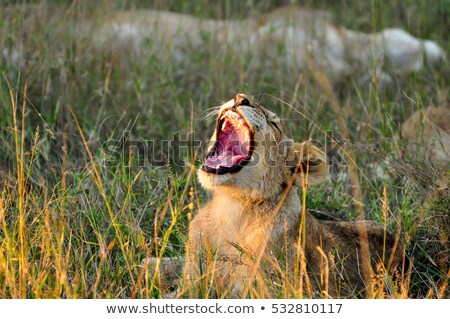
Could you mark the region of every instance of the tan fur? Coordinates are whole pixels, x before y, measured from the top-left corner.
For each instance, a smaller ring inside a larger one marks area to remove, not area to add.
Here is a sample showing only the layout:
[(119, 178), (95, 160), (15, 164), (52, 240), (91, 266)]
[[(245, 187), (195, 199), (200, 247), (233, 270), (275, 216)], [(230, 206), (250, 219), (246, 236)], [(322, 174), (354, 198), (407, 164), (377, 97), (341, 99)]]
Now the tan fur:
[[(260, 161), (254, 165), (243, 167), (239, 172), (223, 175), (210, 174), (200, 169), (198, 173), (200, 182), (211, 192), (212, 198), (198, 213), (190, 224), (189, 243), (187, 247), (184, 279), (189, 290), (194, 296), (201, 291), (205, 292), (211, 284), (211, 275), (214, 279), (210, 293), (219, 297), (228, 295), (241, 297), (253, 283), (253, 276), (279, 276), (278, 268), (282, 264), (286, 264), (288, 278), (294, 274), (295, 268), (302, 267), (298, 260), (306, 259), (309, 278), (316, 293), (326, 289), (319, 279), (324, 270), (324, 264), (329, 264), (328, 291), (321, 295), (341, 296), (364, 290), (360, 242), (361, 230), (367, 233), (373, 265), (383, 260), (388, 263), (395, 240), (378, 222), (328, 222), (318, 221), (303, 208), (296, 188), (301, 187), (306, 191), (307, 184), (316, 186), (325, 180), (328, 172), (325, 153), (309, 143), (294, 143), (268, 122), (280, 122), (276, 115), (253, 102), (250, 106), (241, 105), (236, 108), (252, 126), (259, 125), (255, 135), (257, 142), (253, 157), (265, 158), (270, 154), (277, 154), (276, 161), (269, 165), (267, 161)], [(302, 213), (305, 221), (305, 249), (298, 246)], [(401, 248), (397, 247), (392, 256), (392, 267), (401, 262)], [(265, 114), (265, 125), (260, 121), (253, 122), (250, 118), (261, 119), (251, 113)], [(240, 95), (222, 106), (221, 110), (231, 107), (236, 99), (245, 95)], [(385, 253), (383, 257), (384, 233), (386, 237)], [(272, 296), (270, 290), (265, 297)]]
[(450, 163), (450, 108), (447, 106), (432, 107), (418, 111), (413, 114), (401, 125), (400, 132), (400, 137), (407, 142), (407, 152), (416, 156), (423, 157), (437, 163), (444, 165)]

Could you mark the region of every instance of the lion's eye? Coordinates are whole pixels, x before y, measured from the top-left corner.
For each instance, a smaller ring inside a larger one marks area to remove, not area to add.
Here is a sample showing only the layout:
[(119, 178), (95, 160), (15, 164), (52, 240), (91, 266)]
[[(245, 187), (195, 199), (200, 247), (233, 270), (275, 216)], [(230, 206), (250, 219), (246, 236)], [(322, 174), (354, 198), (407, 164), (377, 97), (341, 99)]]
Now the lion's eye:
[(241, 105), (248, 106), (250, 106), (250, 101), (246, 98), (245, 98), (241, 101)]
[(277, 125), (279, 124), (273, 121), (269, 121), (269, 123), (273, 126), (281, 133), (282, 133), (282, 131), (279, 125)]

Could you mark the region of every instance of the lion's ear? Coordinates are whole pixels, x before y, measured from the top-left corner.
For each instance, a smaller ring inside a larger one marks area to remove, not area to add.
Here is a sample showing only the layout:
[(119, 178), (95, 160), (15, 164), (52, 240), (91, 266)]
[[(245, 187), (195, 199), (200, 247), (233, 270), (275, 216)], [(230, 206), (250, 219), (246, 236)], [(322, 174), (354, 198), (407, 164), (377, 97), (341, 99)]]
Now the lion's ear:
[(300, 187), (304, 187), (307, 185), (318, 185), (322, 183), (326, 180), (328, 173), (328, 167), (325, 153), (317, 147), (308, 142), (304, 142), (302, 143), (294, 143), (289, 155), (288, 166), (290, 173), (289, 181), (294, 177), (294, 183)]

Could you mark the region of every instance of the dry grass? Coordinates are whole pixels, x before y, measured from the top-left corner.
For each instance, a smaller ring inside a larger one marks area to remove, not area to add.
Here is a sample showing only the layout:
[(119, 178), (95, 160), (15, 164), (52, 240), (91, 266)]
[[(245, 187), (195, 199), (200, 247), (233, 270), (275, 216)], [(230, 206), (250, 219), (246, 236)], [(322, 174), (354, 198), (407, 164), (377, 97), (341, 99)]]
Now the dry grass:
[[(449, 248), (450, 208), (448, 186), (448, 167), (439, 169), (421, 159), (402, 157), (392, 140), (399, 123), (419, 108), (448, 102), (449, 63), (406, 76), (395, 76), (392, 86), (383, 89), (374, 77), (367, 83), (360, 83), (355, 77), (332, 87), (319, 85), (314, 74), (292, 72), (279, 61), (270, 61), (269, 66), (257, 73), (247, 73), (247, 60), (224, 54), (216, 55), (212, 44), (200, 52), (188, 52), (189, 62), (161, 61), (149, 56), (142, 60), (124, 60), (107, 52), (93, 56), (89, 41), (75, 38), (75, 25), (87, 17), (101, 20), (110, 9), (106, 1), (93, 8), (91, 2), (75, 1), (59, 7), (56, 14), (30, 15), (18, 7), (0, 17), (0, 49), (10, 48), (19, 43), (28, 57), (19, 68), (11, 65), (0, 55), (0, 182), (0, 298), (158, 298), (167, 284), (163, 270), (148, 267), (149, 257), (183, 256), (189, 220), (207, 197), (196, 182), (195, 171), (198, 156), (192, 146), (180, 155), (188, 164), (181, 168), (163, 148), (152, 153), (160, 165), (142, 165), (142, 148), (136, 141), (171, 139), (176, 131), (183, 137), (195, 129), (196, 138), (206, 140), (212, 128), (210, 121), (199, 121), (205, 110), (241, 91), (260, 95), (263, 104), (281, 115), (286, 132), (298, 141), (310, 136), (326, 145), (331, 143), (323, 132), (337, 141), (347, 137), (351, 142), (351, 182), (335, 173), (326, 185), (303, 192), (304, 207), (350, 219), (355, 217), (355, 203), (368, 219), (378, 220), (395, 233), (399, 228), (411, 259), (411, 272), (403, 268), (404, 277), (390, 279), (381, 265), (371, 277), (370, 296), (376, 298), (449, 297)], [(449, 53), (450, 43), (445, 25), (450, 15), (449, 1), (375, 1), (364, 5), (357, 1), (323, 1), (305, 1), (306, 5), (330, 9), (342, 25), (367, 31), (393, 26), (406, 28), (415, 35), (437, 41)], [(283, 261), (266, 260), (262, 257), (255, 264), (256, 285), (248, 285), (248, 297), (327, 297), (327, 283), (324, 277), (322, 294), (311, 291), (305, 265), (299, 251), (299, 266), (293, 278), (285, 274)], [(237, 10), (241, 2), (214, 3), (205, 0), (194, 4), (182, 1), (155, 2), (152, 7), (175, 10), (204, 17), (245, 17), (245, 10)], [(108, 140), (119, 140), (120, 161), (106, 166)], [(282, 3), (264, 1), (247, 9), (255, 15)], [(115, 1), (117, 9), (146, 6), (140, 1)], [(276, 272), (275, 277), (267, 278), (256, 269), (268, 263)], [(211, 274), (214, 268), (205, 272), (203, 297), (212, 289)], [(325, 256), (323, 274), (339, 265)], [(378, 163), (388, 176), (386, 180), (377, 176), (373, 163)], [(395, 169), (383, 166), (382, 160), (388, 156), (395, 160)], [(29, 18), (38, 21), (32, 29), (22, 28)], [(314, 129), (299, 113), (312, 120), (321, 130)], [(338, 171), (346, 173), (348, 167), (337, 165)], [(349, 185), (359, 184), (357, 194)], [(342, 115), (337, 123), (335, 112)], [(189, 294), (189, 286), (181, 291)]]

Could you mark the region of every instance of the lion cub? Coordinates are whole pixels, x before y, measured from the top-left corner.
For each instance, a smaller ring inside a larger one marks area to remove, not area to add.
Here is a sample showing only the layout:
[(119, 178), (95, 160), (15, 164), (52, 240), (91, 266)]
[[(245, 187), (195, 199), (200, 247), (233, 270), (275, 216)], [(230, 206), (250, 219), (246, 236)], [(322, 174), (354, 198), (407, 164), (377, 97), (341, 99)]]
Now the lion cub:
[(437, 107), (432, 107), (417, 111), (410, 116), (400, 127), (400, 137), (406, 141), (407, 151), (415, 156), (424, 157), (433, 162), (439, 163), (444, 166), (450, 162), (450, 104)]
[[(244, 94), (238, 94), (235, 98), (221, 106), (207, 156), (198, 174), (201, 185), (211, 192), (212, 198), (198, 213), (190, 224), (189, 241), (187, 248), (184, 274), (185, 288), (194, 295), (246, 297), (253, 291), (253, 296), (272, 297), (280, 286), (294, 287), (305, 286), (312, 296), (357, 296), (366, 288), (363, 278), (370, 278), (373, 267), (385, 263), (394, 266), (402, 261), (402, 250), (393, 236), (379, 223), (366, 221), (354, 222), (320, 222), (303, 208), (296, 188), (319, 184), (325, 181), (328, 171), (325, 153), (309, 143), (295, 143), (284, 135), (279, 118), (273, 113), (257, 104)], [(361, 232), (367, 235), (370, 254), (361, 249)]]

